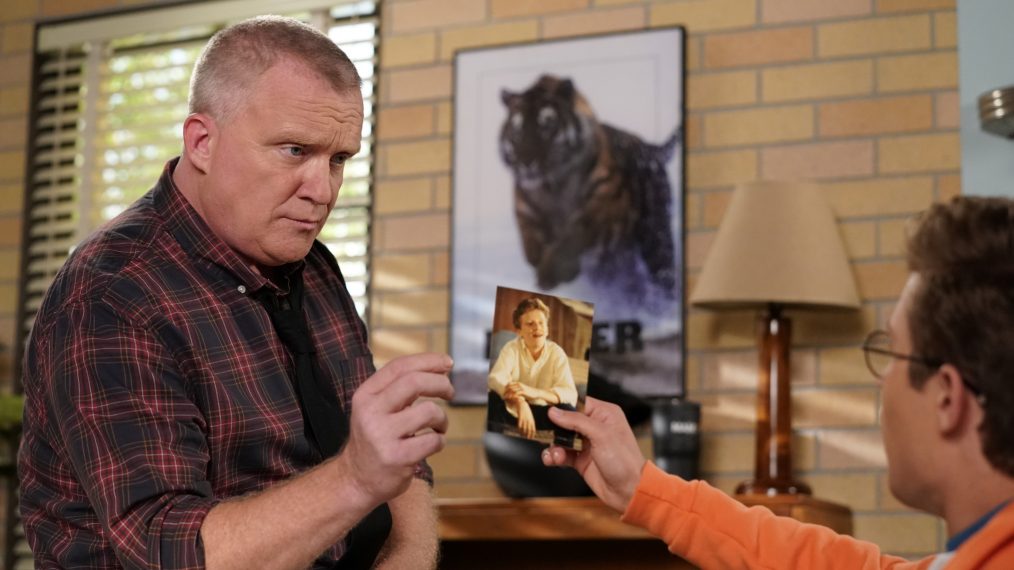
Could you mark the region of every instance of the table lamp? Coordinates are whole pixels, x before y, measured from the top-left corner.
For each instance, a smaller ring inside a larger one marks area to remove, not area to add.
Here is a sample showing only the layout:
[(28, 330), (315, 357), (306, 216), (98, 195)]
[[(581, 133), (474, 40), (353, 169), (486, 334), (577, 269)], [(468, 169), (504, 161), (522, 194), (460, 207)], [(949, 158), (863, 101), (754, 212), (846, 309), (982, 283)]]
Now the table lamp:
[(764, 311), (760, 321), (758, 390), (754, 478), (737, 486), (736, 494), (786, 495), (810, 493), (809, 486), (792, 478), (791, 434), (790, 353), (791, 321), (783, 315), (784, 309), (855, 309), (860, 305), (850, 267), (834, 216), (818, 185), (808, 183), (756, 182), (737, 186), (689, 301), (694, 306), (711, 309), (731, 309), (754, 308)]

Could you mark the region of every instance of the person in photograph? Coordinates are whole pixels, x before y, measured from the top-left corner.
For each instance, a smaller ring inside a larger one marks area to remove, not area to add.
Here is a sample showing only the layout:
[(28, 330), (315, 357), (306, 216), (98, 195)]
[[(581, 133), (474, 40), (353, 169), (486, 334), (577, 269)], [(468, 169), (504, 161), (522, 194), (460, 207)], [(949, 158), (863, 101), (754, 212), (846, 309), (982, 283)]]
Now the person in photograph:
[(572, 435), (568, 430), (561, 430), (550, 421), (547, 415), (549, 407), (558, 407), (569, 410), (576, 410), (578, 394), (568, 357), (563, 348), (549, 339), (549, 308), (541, 299), (530, 297), (521, 301), (512, 313), (512, 321), (518, 337), (503, 346), (488, 376), (489, 396), (489, 419), (492, 424), (515, 425), (520, 434), (528, 438), (535, 438), (537, 431), (550, 430), (563, 439)]
[(118, 217), (79, 244), (60, 271), (41, 306), (26, 349), (24, 437), (19, 453), (20, 505), (25, 532), (38, 569), (301, 569), (436, 568), (438, 536), (427, 458), (445, 445), (447, 413), (430, 398), (450, 399), (450, 357), (441, 353), (403, 356), (376, 370), (366, 334), (335, 258), (317, 238), (336, 203), (347, 161), (360, 150), (364, 111), (360, 78), (355, 66), (328, 36), (291, 18), (259, 17), (226, 28), (211, 38), (194, 68), (181, 155), (169, 161), (152, 189)]
[(665, 473), (645, 459), (619, 407), (589, 397), (582, 413), (549, 410), (554, 423), (576, 430), (591, 443), (581, 452), (550, 446), (541, 456), (547, 466), (573, 465), (597, 495), (622, 515), (625, 522), (645, 529), (664, 540), (673, 553), (702, 568), (771, 568), (1006, 569), (1014, 567), (1014, 349), (1014, 200), (1004, 198), (958, 197), (948, 204), (936, 204), (923, 215), (908, 242), (909, 277), (884, 331), (871, 332), (863, 347), (871, 373), (881, 381), (881, 422), (890, 491), (904, 504), (943, 518), (947, 532), (946, 551), (914, 562), (882, 553), (877, 545), (774, 514), (763, 507), (749, 508), (702, 481), (687, 481)]

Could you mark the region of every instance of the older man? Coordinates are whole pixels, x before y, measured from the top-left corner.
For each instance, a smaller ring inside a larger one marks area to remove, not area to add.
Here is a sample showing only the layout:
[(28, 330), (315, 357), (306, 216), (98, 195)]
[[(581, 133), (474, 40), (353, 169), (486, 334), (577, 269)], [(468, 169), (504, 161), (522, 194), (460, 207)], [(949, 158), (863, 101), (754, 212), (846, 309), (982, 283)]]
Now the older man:
[(585, 414), (551, 411), (553, 421), (578, 431), (591, 441), (590, 449), (579, 454), (555, 446), (542, 453), (546, 465), (574, 465), (596, 493), (630, 523), (641, 526), (663, 539), (673, 552), (704, 568), (855, 568), (1014, 569), (1014, 261), (1014, 200), (960, 197), (948, 205), (934, 205), (923, 218), (909, 242), (910, 275), (886, 330), (871, 334), (864, 348), (871, 371), (882, 380), (882, 424), (891, 492), (905, 504), (944, 518), (949, 536), (946, 552), (914, 562), (880, 553), (876, 545), (836, 534), (828, 529), (774, 516), (763, 508), (748, 509), (701, 481), (689, 482), (665, 474), (643, 458), (619, 408), (589, 398)]
[(20, 454), (22, 515), (38, 568), (303, 568), (434, 567), (436, 554), (436, 531), (425, 458), (443, 447), (447, 418), (437, 405), (419, 396), (450, 398), (449, 357), (437, 353), (404, 357), (375, 372), (365, 333), (334, 259), (316, 239), (336, 201), (346, 161), (358, 151), (364, 113), (357, 72), (346, 56), (325, 35), (293, 20), (269, 17), (246, 21), (214, 35), (194, 69), (182, 156), (169, 162), (155, 187), (127, 211), (80, 245), (57, 277), (35, 323), (25, 363), (25, 438)]

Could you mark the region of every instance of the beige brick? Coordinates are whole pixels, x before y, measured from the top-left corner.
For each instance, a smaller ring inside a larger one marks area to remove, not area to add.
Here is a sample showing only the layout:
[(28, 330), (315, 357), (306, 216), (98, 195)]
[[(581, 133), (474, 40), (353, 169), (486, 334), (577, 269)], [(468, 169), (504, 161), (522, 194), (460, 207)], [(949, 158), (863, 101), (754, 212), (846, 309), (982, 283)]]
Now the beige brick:
[(19, 277), (20, 271), (20, 249), (13, 247), (0, 247), (0, 280), (7, 280), (14, 281)]
[(450, 178), (447, 176), (436, 176), (434, 183), (434, 207), (438, 209), (446, 209), (450, 208), (450, 199), (451, 191)]
[(821, 58), (911, 51), (926, 49), (931, 46), (931, 21), (928, 13), (910, 16), (888, 17), (822, 24), (818, 28), (818, 54)]
[(956, 9), (956, 0), (876, 0), (876, 9), (878, 13), (909, 12), (939, 9)]
[(879, 506), (880, 510), (890, 512), (899, 512), (916, 513), (916, 511), (899, 501), (890, 490), (889, 475), (885, 472), (879, 475), (880, 502)]
[(444, 406), (449, 419), (447, 438), (449, 442), (474, 441), (480, 441), (485, 432), (486, 424), (486, 408), (479, 406)]
[(804, 433), (794, 432), (792, 439), (792, 463), (794, 472), (802, 472), (815, 469), (816, 464), (817, 444), (816, 436), (812, 433)]
[(892, 299), (897, 297), (906, 281), (909, 273), (906, 264), (902, 261), (861, 263), (853, 265), (853, 270), (855, 274), (860, 296), (863, 300), (886, 299)]
[(8, 214), (0, 217), (0, 247), (17, 246), (21, 243), (22, 233), (22, 216)]
[(432, 275), (431, 280), (434, 285), (448, 285), (450, 276), (450, 257), (447, 251), (442, 252), (437, 252), (432, 255), (431, 266)]
[(828, 199), (837, 215), (841, 217), (878, 216), (897, 214), (909, 214), (923, 210), (933, 202), (933, 182), (931, 177), (916, 177), (890, 178), (834, 183), (826, 185)]
[(702, 68), (702, 55), (703, 49), (702, 45), (703, 41), (700, 37), (691, 36), (686, 39), (686, 68), (688, 72), (693, 72)]
[(430, 327), (430, 343), (429, 350), (433, 352), (448, 353), (448, 328), (444, 326), (442, 327)]
[(852, 100), (821, 104), (819, 108), (819, 125), (820, 135), (826, 137), (882, 134), (917, 131), (929, 129), (933, 124), (933, 98), (928, 95), (918, 95)]
[(116, 6), (118, 0), (75, 0), (71, 3), (64, 0), (41, 0), (41, 15), (45, 17), (63, 16), (107, 9)]
[(907, 553), (919, 554), (936, 552), (938, 548), (938, 521), (933, 516), (924, 514), (896, 514), (874, 515), (861, 513), (854, 516), (854, 534), (856, 538), (876, 543), (883, 551), (902, 554)]
[(880, 431), (875, 428), (852, 430), (824, 430), (818, 434), (818, 464), (821, 469), (869, 469), (885, 467), (886, 463)]
[(706, 433), (733, 431), (753, 430), (756, 422), (756, 395), (751, 393), (741, 394), (704, 395), (694, 398), (701, 404), (701, 431)]
[(756, 30), (741, 32), (708, 35), (704, 39), (704, 66), (710, 68), (763, 65), (778, 63), (802, 61), (812, 59), (814, 51), (814, 34), (812, 26)]
[(392, 176), (442, 172), (449, 171), (451, 162), (451, 143), (446, 138), (426, 141), (389, 144), (385, 146), (384, 160), (386, 165), (385, 174)]
[(447, 323), (448, 309), (448, 294), (446, 290), (427, 291), (396, 293), (385, 293), (379, 296), (381, 301), (380, 310), (382, 326), (410, 326)]
[(657, 27), (678, 24), (684, 25), (692, 33), (750, 27), (756, 23), (756, 0), (689, 0), (685, 1), (653, 4), (650, 9), (650, 26)]
[[(21, 182), (16, 180), (9, 183), (0, 183), (0, 214), (15, 214), (19, 215), (23, 213), (24, 193), (24, 187)], [(6, 173), (0, 169), (0, 179), (6, 178)]]
[(960, 138), (957, 132), (944, 134), (917, 135), (882, 139), (878, 142), (878, 173), (907, 173), (960, 169)]
[(23, 151), (9, 151), (7, 152), (0, 152), (0, 180), (9, 180), (23, 177), (25, 162), (25, 155)]
[(405, 35), (385, 35), (380, 45), (380, 61), (384, 69), (421, 64), (430, 64), (436, 62), (436, 34), (431, 32), (417, 34)]
[(848, 61), (790, 66), (763, 70), (761, 78), (762, 100), (769, 102), (790, 101), (870, 94), (873, 88), (873, 63), (869, 60)]
[(890, 92), (942, 88), (953, 88), (957, 86), (957, 73), (958, 65), (956, 53), (952, 52), (885, 57), (879, 59), (876, 66), (877, 86), (879, 92)]
[(934, 13), (934, 46), (937, 48), (953, 48), (957, 46), (957, 16), (955, 12)]
[(429, 255), (424, 253), (411, 254), (389, 255), (372, 256), (372, 273), (371, 288), (376, 291), (408, 289), (429, 285), (431, 276)]
[(392, 3), (385, 7), (385, 12), (390, 13), (390, 30), (395, 33), (431, 28), (444, 28), (462, 24), (481, 21), (486, 17), (486, 3), (472, 0), (417, 0), (406, 2)]
[(504, 494), (493, 480), (489, 479), (484, 480), (454, 479), (441, 478), (435, 480), (434, 489), (434, 495), (438, 498), (445, 499), (462, 498), (471, 499), (494, 498), (504, 498)]
[(687, 150), (697, 150), (703, 148), (703, 114), (698, 112), (689, 112), (686, 117), (684, 133), (684, 143)]
[(2, 27), (2, 53), (9, 54), (27, 52), (31, 50), (33, 45), (33, 39), (34, 27), (30, 22), (18, 24), (7, 24)]
[(873, 145), (871, 141), (858, 141), (817, 143), (794, 145), (763, 149), (761, 157), (761, 175), (763, 179), (781, 180), (802, 179), (821, 179), (870, 175), (873, 171)]
[(645, 27), (645, 10), (641, 7), (623, 8), (593, 11), (560, 16), (549, 16), (544, 18), (542, 22), (542, 33), (544, 38), (552, 38), (639, 29)]
[(386, 96), (385, 101), (389, 103), (396, 103), (448, 98), (451, 94), (452, 88), (452, 76), (451, 65), (441, 65), (431, 67), (396, 70), (388, 73), (382, 88), (386, 85)]
[(940, 175), (938, 178), (938, 183), (937, 200), (943, 202), (947, 202), (962, 193), (961, 179), (960, 175)]
[(370, 346), (378, 367), (398, 357), (425, 351), (427, 347), (427, 335), (425, 330), (417, 329), (405, 329), (375, 328), (370, 331)]
[(749, 434), (711, 434), (705, 433), (701, 435), (700, 470), (707, 473), (740, 472), (752, 471), (754, 463), (754, 436)]
[(561, 12), (579, 11), (588, 7), (589, 0), (491, 0), (491, 12), (494, 19), (547, 14)]
[(381, 107), (378, 112), (378, 128), (377, 135), (379, 140), (384, 141), (425, 136), (434, 133), (435, 115), (436, 111), (434, 105), (426, 104), (392, 107), (391, 106)]
[(453, 122), (453, 111), (450, 102), (441, 102), (436, 106), (437, 112), (437, 120), (436, 133), (440, 135), (448, 135), (451, 133)]
[(839, 224), (840, 231), (849, 259), (859, 259), (871, 257), (876, 255), (876, 245), (877, 227), (874, 222), (852, 222)]
[(31, 77), (31, 54), (14, 54), (0, 57), (0, 87), (17, 85), (26, 90)]
[(860, 343), (867, 333), (876, 326), (876, 312), (875, 307), (865, 306), (857, 311), (851, 310), (829, 311), (799, 311), (792, 313), (793, 323), (793, 345), (797, 347), (812, 346), (842, 345), (848, 343)]
[(756, 314), (752, 311), (708, 311), (700, 310), (689, 312), (687, 328), (687, 345), (691, 350), (702, 349), (714, 349), (751, 348), (756, 347)]
[(704, 115), (704, 141), (706, 146), (714, 147), (803, 140), (812, 138), (814, 133), (813, 108), (809, 105), (790, 106), (718, 112)]
[(796, 429), (833, 427), (853, 427), (874, 426), (877, 422), (877, 402), (878, 391), (873, 388), (861, 390), (842, 390), (796, 391), (792, 394), (793, 416), (793, 424)]
[(688, 230), (694, 230), (705, 229), (701, 223), (702, 196), (700, 192), (691, 192), (686, 195), (684, 207), (684, 219)]
[(701, 384), (701, 358), (697, 355), (689, 354), (685, 362), (685, 366), (686, 394), (695, 394), (700, 390)]
[(753, 71), (736, 71), (704, 74), (696, 74), (689, 77), (687, 85), (687, 106), (689, 110), (717, 108), (755, 103), (757, 99), (757, 74)]
[(441, 33), (440, 52), (440, 58), (444, 60), (451, 59), (458, 50), (470, 48), (522, 42), (537, 39), (539, 23), (535, 20), (526, 20), (498, 24), (461, 28), (446, 30)]
[(715, 236), (715, 232), (698, 232), (687, 233), (686, 254), (686, 263), (688, 268), (694, 269), (698, 269), (702, 267)]
[(744, 182), (753, 181), (758, 178), (758, 159), (757, 152), (753, 150), (736, 150), (730, 151), (691, 153), (687, 159), (688, 165), (686, 170), (689, 188), (694, 189), (721, 186), (727, 186)]
[(798, 21), (824, 20), (844, 17), (870, 14), (872, 9), (871, 0), (809, 0), (803, 3), (796, 0), (762, 0), (762, 21), (766, 23), (776, 23)]
[(0, 10), (0, 22), (12, 22), (33, 19), (38, 13), (38, 0), (6, 0), (2, 10)]
[(13, 313), (17, 307), (17, 286), (12, 283), (0, 283), (0, 313)]
[(821, 385), (836, 386), (866, 386), (877, 385), (877, 382), (868, 369), (865, 362), (865, 357), (859, 345), (847, 347), (825, 348), (820, 350), (819, 356), (821, 375), (820, 381)]
[(701, 356), (701, 387), (707, 390), (738, 390), (748, 392), (756, 390), (758, 379), (758, 369), (759, 363), (756, 342), (750, 348), (741, 350), (726, 350), (710, 353), (706, 353)]
[(812, 474), (806, 476), (805, 480), (811, 487), (815, 497), (847, 506), (854, 510), (864, 511), (875, 510), (877, 506), (878, 480), (874, 474)]
[(938, 93), (935, 97), (935, 126), (938, 128), (944, 128), (957, 129), (960, 125), (960, 105), (958, 91), (948, 91), (950, 92)]
[(26, 144), (28, 137), (28, 118), (24, 117), (0, 120), (0, 148), (18, 147)]
[(22, 115), (28, 113), (29, 101), (29, 88), (27, 84), (8, 88), (0, 88), (0, 116)]
[(883, 220), (878, 222), (879, 232), (879, 246), (878, 251), (881, 256), (899, 257), (904, 256), (906, 252), (907, 234), (911, 222), (909, 218), (903, 219)]
[(479, 450), (477, 446), (464, 444), (460, 445), (450, 444), (441, 451), (431, 456), (427, 460), (433, 469), (435, 479), (459, 477), (473, 477), (477, 475), (478, 456)]
[(384, 250), (414, 250), (427, 249), (435, 247), (446, 247), (449, 243), (449, 219), (446, 213), (410, 216), (394, 218), (388, 218), (381, 220), (379, 230), (381, 245)]
[(710, 228), (717, 228), (722, 220), (730, 202), (732, 195), (732, 191), (721, 191), (717, 192), (709, 192), (703, 195), (703, 226)]

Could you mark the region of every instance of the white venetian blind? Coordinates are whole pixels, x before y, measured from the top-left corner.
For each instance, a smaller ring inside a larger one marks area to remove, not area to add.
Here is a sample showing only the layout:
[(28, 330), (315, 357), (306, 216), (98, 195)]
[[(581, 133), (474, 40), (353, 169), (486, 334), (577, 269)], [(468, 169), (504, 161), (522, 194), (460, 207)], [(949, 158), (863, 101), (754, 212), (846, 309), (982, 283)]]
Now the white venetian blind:
[[(209, 37), (219, 28), (258, 13), (273, 13), (265, 0), (229, 0), (119, 15), (40, 28), (34, 133), (31, 143), (32, 169), (26, 215), (30, 238), (26, 244), (27, 268), (23, 298), (23, 333), (29, 330), (48, 286), (73, 247), (96, 228), (121, 212), (155, 183), (166, 161), (180, 153), (182, 127), (187, 111), (187, 92), (192, 65)], [(344, 185), (335, 208), (320, 237), (338, 259), (360, 314), (365, 315), (367, 302), (370, 207), (377, 29), (376, 3), (333, 0), (294, 0), (280, 5), (302, 12), (285, 14), (300, 19), (327, 33), (351, 57), (363, 79), (365, 118), (361, 153), (346, 165)], [(128, 37), (115, 32), (124, 29), (136, 31)]]

